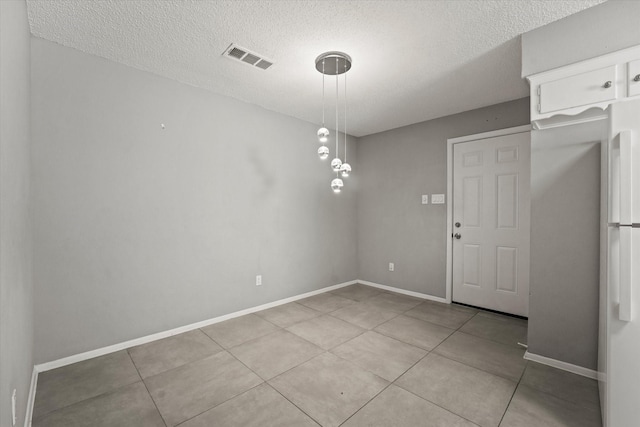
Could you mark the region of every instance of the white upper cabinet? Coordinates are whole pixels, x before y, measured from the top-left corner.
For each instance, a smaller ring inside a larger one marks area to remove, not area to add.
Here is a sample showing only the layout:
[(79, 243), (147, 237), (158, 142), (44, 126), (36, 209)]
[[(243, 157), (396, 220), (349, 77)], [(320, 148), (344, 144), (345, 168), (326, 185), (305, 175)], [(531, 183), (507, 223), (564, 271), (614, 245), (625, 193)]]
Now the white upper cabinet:
[(606, 118), (604, 111), (610, 104), (623, 101), (640, 95), (640, 45), (627, 49), (527, 77), (531, 91), (531, 118), (534, 128), (540, 129)]
[(636, 96), (640, 95), (640, 60), (637, 60), (629, 62), (628, 67), (629, 84), (628, 89), (628, 96)]
[(600, 103), (617, 99), (618, 95), (618, 81), (617, 74), (618, 65), (608, 67), (540, 84), (540, 96), (539, 94), (540, 113), (546, 113), (553, 112), (570, 108)]

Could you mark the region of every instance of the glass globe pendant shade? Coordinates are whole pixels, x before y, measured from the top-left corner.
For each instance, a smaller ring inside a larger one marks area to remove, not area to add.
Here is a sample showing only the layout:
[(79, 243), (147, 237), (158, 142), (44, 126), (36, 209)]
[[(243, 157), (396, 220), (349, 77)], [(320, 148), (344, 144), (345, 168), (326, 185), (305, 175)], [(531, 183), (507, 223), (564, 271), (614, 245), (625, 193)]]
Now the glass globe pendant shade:
[(334, 172), (339, 172), (342, 165), (342, 161), (338, 158), (336, 156), (331, 162), (331, 166)]
[(329, 150), (328, 147), (324, 146), (319, 147), (317, 152), (318, 152), (319, 157), (321, 160), (325, 160), (327, 159), (329, 154)]
[(351, 166), (347, 163), (343, 163), (340, 168), (340, 170), (342, 177), (348, 177), (351, 172)]
[(331, 183), (331, 187), (335, 194), (336, 193), (340, 193), (343, 186), (344, 186), (343, 181), (339, 178), (334, 178)]
[(327, 142), (330, 134), (328, 129), (324, 127), (321, 127), (317, 132), (317, 134), (319, 142), (323, 144)]

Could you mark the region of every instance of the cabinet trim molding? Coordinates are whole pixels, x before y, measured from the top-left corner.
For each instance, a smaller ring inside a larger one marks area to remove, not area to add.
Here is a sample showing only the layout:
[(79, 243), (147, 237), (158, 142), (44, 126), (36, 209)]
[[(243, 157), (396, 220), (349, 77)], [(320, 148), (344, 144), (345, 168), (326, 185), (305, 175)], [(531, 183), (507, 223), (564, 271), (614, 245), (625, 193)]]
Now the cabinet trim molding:
[[(634, 85), (640, 86), (640, 81), (635, 81), (631, 71), (631, 63), (640, 60), (640, 45), (638, 45), (601, 56), (532, 75), (525, 77), (530, 85), (530, 103), (531, 119), (534, 129), (541, 129), (597, 120), (607, 117), (604, 111), (611, 104), (640, 96), (640, 90), (636, 89)], [(541, 112), (541, 97), (550, 92), (541, 89), (545, 87), (551, 87), (562, 91), (562, 85), (554, 84), (565, 79), (568, 83), (572, 78), (578, 79), (587, 74), (615, 66), (615, 73), (611, 74), (606, 82), (594, 82), (593, 86), (589, 86), (589, 91), (603, 85), (613, 94), (607, 99), (600, 98), (597, 102), (585, 104), (579, 101), (581, 94), (576, 92), (576, 102), (573, 106), (569, 100), (566, 107), (562, 106), (557, 109)], [(592, 113), (594, 108), (600, 109), (602, 113)]]

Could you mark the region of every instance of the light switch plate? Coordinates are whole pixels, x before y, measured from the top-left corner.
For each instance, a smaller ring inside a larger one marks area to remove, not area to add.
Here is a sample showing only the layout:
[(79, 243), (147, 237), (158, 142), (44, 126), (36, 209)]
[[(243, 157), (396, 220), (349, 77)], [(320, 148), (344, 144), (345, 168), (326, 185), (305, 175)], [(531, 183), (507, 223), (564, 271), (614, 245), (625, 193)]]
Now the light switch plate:
[(429, 195), (422, 195), (422, 204), (428, 204), (429, 202)]
[(431, 203), (434, 204), (444, 204), (445, 202), (445, 195), (443, 194), (432, 194), (431, 197)]

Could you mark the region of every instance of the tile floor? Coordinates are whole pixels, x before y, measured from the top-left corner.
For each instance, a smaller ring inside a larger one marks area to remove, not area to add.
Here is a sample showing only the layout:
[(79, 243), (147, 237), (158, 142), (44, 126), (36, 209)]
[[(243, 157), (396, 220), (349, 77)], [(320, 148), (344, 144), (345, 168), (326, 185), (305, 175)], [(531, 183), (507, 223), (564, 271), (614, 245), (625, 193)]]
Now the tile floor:
[(523, 360), (524, 349), (516, 343), (526, 341), (526, 321), (459, 306), (431, 302), (358, 284), (122, 351), (42, 373), (38, 379), (33, 426), (183, 426), (327, 426), (556, 427), (567, 426), (592, 427), (601, 426), (597, 385), (593, 380)]

